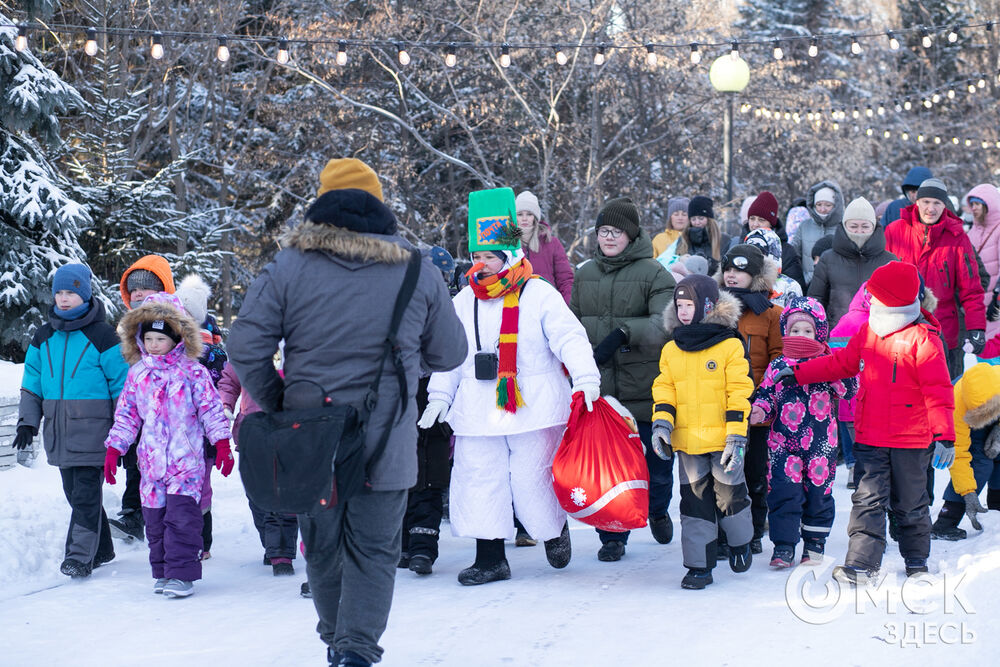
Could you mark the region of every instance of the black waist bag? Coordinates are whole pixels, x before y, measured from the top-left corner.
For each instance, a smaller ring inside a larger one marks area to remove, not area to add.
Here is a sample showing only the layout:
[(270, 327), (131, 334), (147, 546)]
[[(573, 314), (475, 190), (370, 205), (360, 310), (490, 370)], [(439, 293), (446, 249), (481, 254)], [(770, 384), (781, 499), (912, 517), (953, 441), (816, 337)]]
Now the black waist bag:
[(396, 336), (401, 319), (415, 288), (419, 275), (421, 258), (417, 251), (412, 251), (402, 287), (398, 293), (389, 330), (374, 378), (368, 389), (362, 407), (334, 403), (323, 389), (324, 405), (320, 407), (267, 413), (259, 412), (247, 415), (240, 426), (239, 457), (240, 474), (249, 499), (264, 511), (288, 514), (314, 514), (343, 502), (369, 485), (374, 466), (384, 451), (394, 424), (392, 420), (387, 424), (371, 457), (366, 462), (364, 452), (367, 425), (377, 403), (378, 389), (386, 359), (391, 359), (396, 373), (403, 413), (409, 400), (403, 364)]
[(365, 478), (364, 444), (365, 430), (356, 409), (348, 404), (326, 407), (270, 413), (259, 412), (247, 415), (240, 427), (240, 473), (247, 495), (254, 504), (268, 512), (300, 514), (312, 513), (351, 497), (362, 488)]

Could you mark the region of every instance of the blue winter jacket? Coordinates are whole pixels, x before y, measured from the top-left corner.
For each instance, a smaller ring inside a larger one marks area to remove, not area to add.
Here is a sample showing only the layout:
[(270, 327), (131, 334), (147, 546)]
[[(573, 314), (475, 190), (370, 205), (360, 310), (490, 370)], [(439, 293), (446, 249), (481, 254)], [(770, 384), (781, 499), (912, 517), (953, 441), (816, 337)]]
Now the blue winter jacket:
[(105, 309), (99, 301), (92, 297), (89, 312), (75, 320), (63, 320), (52, 313), (47, 324), (37, 329), (26, 354), (20, 401), (18, 425), (29, 425), (37, 430), (44, 415), (43, 440), (49, 464), (60, 467), (103, 465), (105, 454), (104, 441), (113, 422), (114, 407), (128, 371), (128, 365), (122, 357), (116, 332), (105, 320)]
[[(910, 169), (906, 175), (901, 185), (901, 188), (919, 188), (920, 184), (925, 180), (933, 177), (931, 170), (926, 167), (918, 166)], [(883, 227), (884, 227), (899, 219), (901, 210), (913, 203), (905, 196), (891, 202), (884, 212), (880, 222)]]

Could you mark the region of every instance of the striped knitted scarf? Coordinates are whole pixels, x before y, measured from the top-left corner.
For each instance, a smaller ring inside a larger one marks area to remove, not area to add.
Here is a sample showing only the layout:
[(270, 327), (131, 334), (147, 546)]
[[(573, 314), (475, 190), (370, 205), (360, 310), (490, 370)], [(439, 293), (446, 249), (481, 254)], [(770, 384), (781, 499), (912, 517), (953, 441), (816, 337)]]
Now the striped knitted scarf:
[(498, 274), (480, 279), (475, 275), (471, 276), (470, 285), (476, 298), (484, 300), (504, 297), (501, 323), (498, 354), (499, 358), (497, 390), (497, 408), (512, 413), (516, 413), (517, 408), (525, 406), (517, 383), (517, 342), (519, 311), (519, 300), (521, 289), (528, 279), (534, 277), (531, 263), (525, 257), (516, 265)]

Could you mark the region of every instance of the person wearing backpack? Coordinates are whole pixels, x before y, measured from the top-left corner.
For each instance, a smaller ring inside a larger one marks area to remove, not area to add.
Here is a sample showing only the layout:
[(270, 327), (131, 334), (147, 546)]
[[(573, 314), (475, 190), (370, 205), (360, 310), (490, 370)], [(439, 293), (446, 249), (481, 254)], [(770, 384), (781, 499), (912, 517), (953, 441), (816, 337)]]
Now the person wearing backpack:
[[(319, 617), (318, 632), (326, 645), (329, 664), (358, 666), (380, 661), (383, 651), (378, 642), (386, 626), (392, 599), (408, 490), (417, 482), (417, 415), (415, 399), (421, 367), (446, 372), (464, 361), (468, 346), (439, 271), (426, 259), (421, 261), (412, 296), (406, 304), (396, 337), (406, 398), (401, 393), (395, 365), (383, 356), (385, 340), (411, 254), (411, 246), (398, 235), (395, 217), (382, 200), (382, 188), (376, 173), (359, 159), (331, 159), (321, 174), (318, 195), (301, 221), (282, 234), (280, 251), (250, 287), (228, 341), (230, 360), (244, 389), (256, 400), (265, 413), (321, 407), (325, 404), (361, 406), (383, 358), (384, 380), (366, 429), (363, 456), (371, 463), (370, 486), (314, 514), (299, 516), (306, 554), (308, 581)], [(271, 359), (284, 337), (284, 380), (276, 371)], [(386, 429), (389, 437), (379, 459), (370, 461)]]

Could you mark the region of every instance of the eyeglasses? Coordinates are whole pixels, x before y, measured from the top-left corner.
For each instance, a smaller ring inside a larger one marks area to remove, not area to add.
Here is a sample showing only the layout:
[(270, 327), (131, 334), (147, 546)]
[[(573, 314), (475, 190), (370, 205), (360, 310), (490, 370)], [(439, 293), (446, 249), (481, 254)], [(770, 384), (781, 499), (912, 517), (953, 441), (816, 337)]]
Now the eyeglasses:
[(617, 239), (624, 233), (621, 229), (613, 227), (607, 226), (599, 228), (596, 232), (597, 236), (605, 238), (612, 238)]

